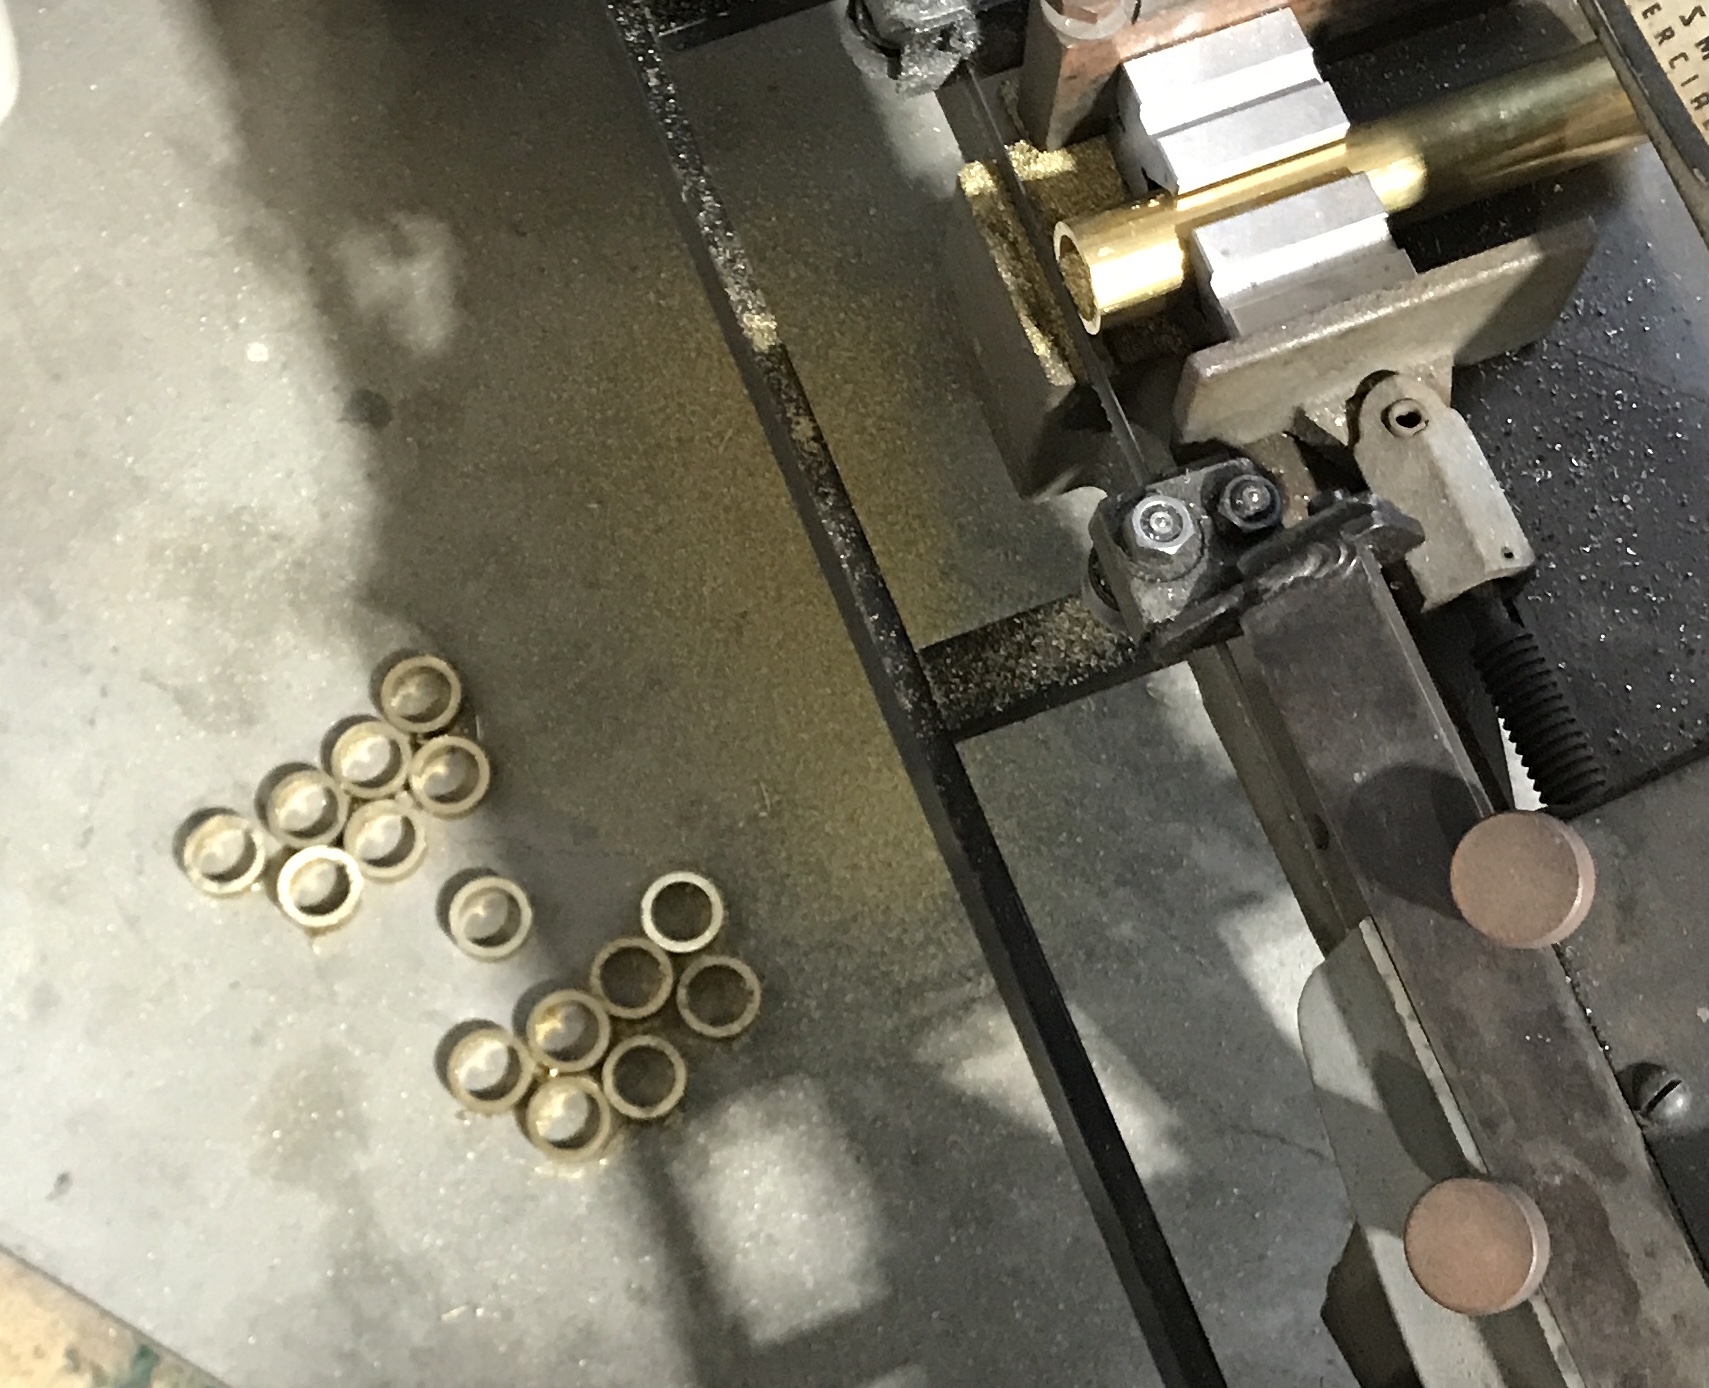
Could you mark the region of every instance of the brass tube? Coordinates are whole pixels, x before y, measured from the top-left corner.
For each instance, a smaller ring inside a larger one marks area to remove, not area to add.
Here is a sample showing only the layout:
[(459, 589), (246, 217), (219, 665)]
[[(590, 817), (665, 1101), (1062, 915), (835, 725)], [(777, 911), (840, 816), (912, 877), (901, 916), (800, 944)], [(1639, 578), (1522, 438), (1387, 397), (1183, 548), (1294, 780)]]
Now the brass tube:
[(1550, 177), (1630, 147), (1645, 137), (1635, 110), (1599, 46), (1591, 44), (1558, 58), (1532, 65), (1432, 103), (1353, 128), (1342, 141), (1179, 198), (1170, 195), (1057, 224), (1054, 243), (1064, 278), (1089, 332), (1155, 311), (1189, 278), (1187, 237), (1195, 228), (1351, 174), (1367, 173), (1388, 212), (1441, 211), (1535, 180)]

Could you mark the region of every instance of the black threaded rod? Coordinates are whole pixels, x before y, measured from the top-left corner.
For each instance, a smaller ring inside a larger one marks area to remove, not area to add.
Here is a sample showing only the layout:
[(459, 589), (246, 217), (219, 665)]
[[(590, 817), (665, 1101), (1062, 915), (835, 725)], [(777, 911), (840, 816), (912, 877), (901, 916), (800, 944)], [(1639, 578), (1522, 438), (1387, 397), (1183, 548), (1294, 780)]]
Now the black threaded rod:
[(1492, 602), (1479, 613), (1479, 635), (1472, 658), (1519, 756), (1549, 810), (1570, 809), (1596, 799), (1606, 791), (1607, 778), (1586, 731), (1575, 715), (1558, 672), (1545, 656), (1535, 636)]

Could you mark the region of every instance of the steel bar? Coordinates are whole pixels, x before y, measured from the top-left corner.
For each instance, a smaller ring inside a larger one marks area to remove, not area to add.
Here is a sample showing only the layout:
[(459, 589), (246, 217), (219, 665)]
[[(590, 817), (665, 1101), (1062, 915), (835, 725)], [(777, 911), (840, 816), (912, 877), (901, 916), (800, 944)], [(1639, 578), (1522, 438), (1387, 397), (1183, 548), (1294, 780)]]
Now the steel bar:
[(1709, 1051), (1701, 1009), (1709, 997), (1709, 931), (1703, 930), (1703, 904), (1709, 901), (1709, 829), (1700, 808), (1709, 801), (1709, 761), (1700, 760), (1573, 820), (1594, 853), (1598, 870), (1597, 894), (1586, 923), (1560, 950), (1570, 977), (1630, 1098), (1635, 1100), (1643, 1066), (1673, 1073), (1684, 1088), (1670, 1105), (1642, 1104), (1647, 1142), (1684, 1220), (1700, 1259), (1709, 1264)]
[(1556, 956), (1551, 951), (1506, 949), (1487, 940), (1461, 921), (1449, 893), (1448, 864), (1460, 837), (1492, 807), (1380, 572), (1368, 558), (1335, 576), (1286, 591), (1246, 615), (1245, 632), (1253, 660), (1293, 737), (1333, 838), (1352, 870), (1490, 1175), (1522, 1185), (1542, 1207), (1558, 1251), (1542, 1290), (1587, 1385), (1684, 1388), (1709, 1382), (1709, 1293), (1669, 1198), (1648, 1159), (1641, 1135)]
[(1079, 596), (1071, 596), (1013, 615), (926, 647), (919, 653), (946, 729), (957, 742), (973, 738), (1157, 671), (1158, 665), (1135, 642), (1100, 623)]
[(1216, 1388), (1225, 1382), (1159, 1223), (968, 775), (938, 710), (920, 655), (912, 645), (740, 241), (714, 189), (664, 63), (645, 0), (605, 0), (661, 141), (672, 206), (682, 219), (687, 243), (799, 514), (1059, 1131), (1164, 1384)]
[(681, 52), (740, 33), (763, 24), (789, 16), (818, 4), (822, 0), (654, 0), (651, 9), (659, 41), (667, 51)]

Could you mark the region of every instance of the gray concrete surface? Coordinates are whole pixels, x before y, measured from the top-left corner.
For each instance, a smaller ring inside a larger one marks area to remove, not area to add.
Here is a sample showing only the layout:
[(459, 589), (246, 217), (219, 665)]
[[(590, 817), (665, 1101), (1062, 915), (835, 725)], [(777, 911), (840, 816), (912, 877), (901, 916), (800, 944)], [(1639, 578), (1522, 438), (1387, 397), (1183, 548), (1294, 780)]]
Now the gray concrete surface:
[[(16, 12), (24, 91), (0, 138), (0, 703), (0, 1042), (14, 1058), (0, 1137), (0, 1240), (238, 1388), (348, 1384), (839, 1385), (896, 1388), (1150, 1382), (1142, 1347), (652, 180), (651, 146), (594, 5), (58, 0)], [(1234, 1382), (1280, 1388), (1348, 1382), (1315, 1312), (1346, 1219), (1294, 1039), (1291, 1008), (1314, 953), (1185, 678), (1165, 677), (986, 740), (971, 761)], [(917, 637), (923, 641), (1067, 586), (1084, 542), (1076, 514), (1014, 502), (984, 431), (933, 257), (956, 154), (932, 102), (902, 102), (846, 60), (834, 6), (690, 55), (679, 65), (688, 102)], [(768, 979), (768, 1012), (744, 1043), (697, 1049), (685, 1112), (572, 1180), (544, 1175), (512, 1126), (463, 1119), (433, 1077), (434, 1045), (461, 1018), (505, 1015), (525, 985), (581, 972), (598, 943), (631, 927), (644, 881), (686, 863), (726, 884), (737, 945)], [(227, 904), (196, 897), (170, 862), (173, 830), (198, 805), (247, 803), (257, 779), (362, 706), (375, 663), (406, 643), (439, 649), (466, 672), (498, 773), (490, 805), (439, 835), (423, 874), (377, 893), (348, 931), (312, 948), (260, 897)], [(508, 965), (459, 957), (433, 923), (437, 885), (476, 863), (518, 874), (541, 908), (536, 941)]]

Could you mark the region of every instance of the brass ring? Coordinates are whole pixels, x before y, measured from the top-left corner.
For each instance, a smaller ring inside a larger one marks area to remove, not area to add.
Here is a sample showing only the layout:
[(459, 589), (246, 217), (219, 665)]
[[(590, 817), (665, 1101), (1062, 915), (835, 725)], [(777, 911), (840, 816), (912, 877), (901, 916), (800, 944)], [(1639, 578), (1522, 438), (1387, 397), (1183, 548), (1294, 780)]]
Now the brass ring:
[[(429, 739), (418, 748), (409, 764), (408, 785), (415, 800), (427, 812), (441, 818), (459, 818), (473, 811), (487, 794), (491, 779), (490, 763), (484, 750), (472, 740), (460, 736), (445, 735)], [(436, 795), (429, 790), (429, 783), (437, 766), (459, 755), (468, 759), (471, 765), (464, 780), (449, 794)]]
[[(644, 893), (641, 904), (641, 923), (643, 932), (664, 950), (677, 954), (692, 953), (709, 945), (723, 927), (726, 913), (725, 900), (719, 888), (707, 877), (694, 871), (673, 871), (665, 874), (651, 883)], [(694, 889), (707, 899), (710, 917), (708, 924), (698, 935), (687, 939), (671, 936), (661, 929), (656, 919), (656, 905), (661, 893), (673, 886), (686, 886)]]
[[(296, 851), (281, 865), (275, 883), (275, 897), (280, 908), (288, 918), (313, 935), (325, 933), (345, 924), (358, 908), (363, 888), (363, 874), (356, 860), (342, 849), (321, 844)], [(329, 864), (342, 879), (341, 888), (314, 904), (305, 903), (299, 896), (300, 878), (306, 870), (317, 864)]]
[[(557, 1073), (572, 1073), (590, 1070), (602, 1059), (612, 1039), (612, 1025), (610, 1015), (605, 1006), (591, 994), (577, 989), (561, 989), (544, 995), (529, 1011), (521, 1037), (533, 1059), (542, 1067)], [(593, 1032), (592, 1042), (574, 1054), (565, 1055), (561, 1048), (548, 1047), (546, 1037), (554, 1021), (570, 1009), (581, 1009), (591, 1020)]]
[[(266, 788), (263, 798), (267, 830), (285, 847), (293, 850), (335, 843), (342, 831), (350, 809), (350, 796), (328, 773), (312, 767), (301, 767), (282, 774)], [(325, 800), (315, 818), (308, 824), (299, 828), (286, 827), (285, 818), (296, 798), (316, 793)]]
[[(584, 1163), (598, 1158), (609, 1143), (615, 1126), (610, 1101), (598, 1083), (588, 1076), (580, 1074), (551, 1075), (541, 1083), (529, 1098), (522, 1115), (523, 1127), (530, 1142), (551, 1160), (568, 1164)], [(558, 1113), (547, 1114), (553, 1108), (561, 1113), (564, 1101), (574, 1095), (581, 1095), (592, 1105), (593, 1125), (591, 1135), (580, 1141), (553, 1140), (546, 1131), (549, 1123)]]
[[(366, 801), (354, 807), (343, 834), (343, 847), (357, 861), (368, 878), (377, 882), (394, 882), (409, 876), (420, 865), (427, 848), (427, 818), (411, 800), (402, 797)], [(381, 852), (370, 854), (362, 849), (362, 841), (370, 830), (389, 819), (397, 819), (401, 826), (397, 842)]]
[[(407, 782), (413, 748), (407, 734), (381, 718), (364, 718), (350, 723), (339, 731), (326, 755), (328, 772), (347, 794), (358, 800), (382, 799), (395, 795)], [(363, 776), (351, 766), (360, 750), (376, 740), (385, 742), (389, 749), (388, 759), (381, 771)]]
[[(599, 950), (590, 966), (589, 989), (605, 1006), (612, 1017), (625, 1020), (639, 1020), (653, 1015), (662, 1009), (671, 996), (674, 979), (674, 969), (670, 956), (652, 941), (643, 936), (615, 938)], [(605, 971), (611, 960), (619, 955), (631, 952), (644, 954), (655, 963), (659, 975), (658, 982), (652, 992), (639, 1002), (621, 1003), (614, 1000), (606, 984)]]
[[(629, 1037), (613, 1048), (606, 1060), (602, 1072), (602, 1083), (605, 1094), (614, 1109), (625, 1116), (638, 1121), (649, 1121), (664, 1117), (678, 1105), (686, 1092), (688, 1074), (686, 1062), (675, 1046), (662, 1038), (651, 1034), (641, 1033)], [(623, 1094), (618, 1082), (618, 1068), (626, 1057), (639, 1050), (651, 1050), (663, 1055), (672, 1068), (672, 1081), (664, 1097), (651, 1104), (636, 1103)]]
[[(483, 875), (468, 881), (453, 896), (447, 911), (447, 925), (452, 939), (464, 953), (477, 960), (492, 961), (507, 958), (520, 950), (530, 935), (534, 919), (531, 901), (520, 885), (510, 879), (495, 875)], [(504, 924), (493, 935), (475, 935), (472, 929), (476, 922), (476, 908), (482, 899), (494, 895), (500, 895), (508, 899), (511, 907)]]
[[(200, 890), (214, 897), (232, 896), (246, 891), (257, 883), (266, 867), (267, 849), (259, 827), (249, 818), (231, 811), (213, 811), (196, 820), (184, 838), (180, 854), (180, 864), (187, 877)], [(236, 860), (227, 866), (206, 867), (221, 840), (232, 834), (242, 835), (243, 846)]]
[[(493, 1024), (474, 1026), (456, 1041), (446, 1059), (445, 1083), (452, 1094), (467, 1110), (478, 1114), (494, 1114), (513, 1108), (535, 1078), (534, 1066), (523, 1047), (508, 1030)], [(496, 1080), (477, 1088), (470, 1085), (465, 1073), (481, 1052), (489, 1052), (494, 1045), (503, 1047), (507, 1054), (505, 1068)]]
[[(393, 726), (406, 733), (419, 736), (434, 733), (450, 725), (459, 713), (463, 695), (462, 682), (454, 669), (443, 659), (429, 654), (404, 657), (389, 668), (381, 680), (377, 701), (380, 713)], [(438, 686), (420, 710), (412, 708), (412, 687), (422, 684)]]
[[(752, 1024), (760, 1011), (762, 989), (758, 976), (748, 964), (733, 956), (708, 954), (699, 956), (687, 965), (680, 976), (676, 991), (677, 1009), (683, 1020), (694, 1032), (712, 1039), (727, 1039), (740, 1034)], [(739, 1013), (731, 1020), (720, 1023), (711, 1021), (694, 1010), (690, 1003), (690, 994), (693, 983), (701, 974), (715, 970), (733, 972), (743, 981), (747, 994), (747, 1001)]]

